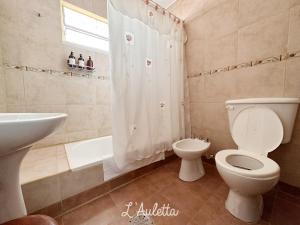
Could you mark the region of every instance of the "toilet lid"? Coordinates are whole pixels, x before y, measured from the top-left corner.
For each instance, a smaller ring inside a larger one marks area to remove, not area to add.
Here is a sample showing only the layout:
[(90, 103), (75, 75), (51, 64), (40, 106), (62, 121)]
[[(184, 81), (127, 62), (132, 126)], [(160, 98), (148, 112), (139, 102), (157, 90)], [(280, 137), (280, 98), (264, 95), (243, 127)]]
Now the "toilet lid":
[(232, 129), (232, 133), (233, 139), (240, 149), (252, 152), (263, 155), (267, 155), (269, 151), (270, 152), (274, 150), (281, 144), (283, 137), (283, 126), (280, 119), (275, 112), (268, 108), (260, 106), (251, 106), (241, 111), (236, 117), (233, 123)]

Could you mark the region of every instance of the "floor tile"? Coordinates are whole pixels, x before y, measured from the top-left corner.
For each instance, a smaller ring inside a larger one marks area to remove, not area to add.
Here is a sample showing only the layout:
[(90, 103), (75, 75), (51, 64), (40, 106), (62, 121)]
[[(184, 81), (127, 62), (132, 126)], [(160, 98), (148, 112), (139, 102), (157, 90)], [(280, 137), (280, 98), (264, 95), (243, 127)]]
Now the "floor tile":
[(110, 195), (114, 202), (117, 206), (123, 206), (127, 203), (130, 202), (138, 202), (146, 198), (151, 195), (155, 192), (155, 188), (151, 185), (150, 181), (144, 178), (140, 178), (122, 187), (117, 189), (110, 193)]
[(275, 199), (274, 205), (271, 218), (271, 224), (274, 225), (296, 225), (300, 224), (300, 205), (296, 204), (295, 203), (284, 198), (279, 197)]
[(77, 209), (70, 213), (63, 216), (63, 224), (66, 225), (105, 225), (121, 220), (121, 215), (119, 210), (116, 206), (112, 200), (109, 195), (107, 195)]
[[(230, 214), (225, 208), (225, 201), (229, 191), (228, 187), (221, 178), (218, 173), (215, 166), (204, 163), (204, 167), (206, 171), (206, 175), (199, 180), (192, 182), (184, 182), (178, 178), (178, 173), (180, 166), (180, 160), (175, 160), (155, 169), (145, 176), (141, 177), (86, 205), (81, 207), (74, 211), (65, 215), (59, 225), (127, 225), (132, 216), (135, 216), (138, 211), (141, 207), (149, 213), (157, 212), (157, 209), (164, 206), (169, 208), (169, 214), (171, 207), (176, 213), (178, 209), (178, 216), (150, 216), (156, 225), (246, 225), (247, 223), (241, 221)], [(261, 221), (257, 225), (272, 225), (265, 221)], [(131, 204), (128, 211), (128, 203)], [(127, 211), (129, 215), (125, 214)]]

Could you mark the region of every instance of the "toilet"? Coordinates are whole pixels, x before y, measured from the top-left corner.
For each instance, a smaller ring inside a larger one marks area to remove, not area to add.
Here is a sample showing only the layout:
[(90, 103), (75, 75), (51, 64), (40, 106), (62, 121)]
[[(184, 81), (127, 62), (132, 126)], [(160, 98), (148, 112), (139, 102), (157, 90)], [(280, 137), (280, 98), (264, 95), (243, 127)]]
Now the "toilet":
[(238, 149), (221, 150), (216, 154), (215, 159), (218, 172), (230, 189), (227, 199), (225, 203), (225, 208), (234, 216), (246, 222), (254, 223), (260, 220), (263, 210), (263, 203), (262, 194), (273, 188), (278, 182), (280, 175), (280, 168), (278, 164), (268, 157), (268, 153), (275, 150), (282, 143), (288, 143), (291, 138), (293, 127), (297, 112), (299, 102), (299, 98), (255, 98), (251, 99), (230, 100), (225, 103), (228, 113), (231, 134), (234, 141), (237, 145)]
[(201, 157), (201, 155), (207, 151), (210, 146), (210, 142), (202, 140), (195, 138), (196, 139), (189, 138), (185, 139), (175, 142), (172, 146), (175, 153), (178, 157), (182, 158), (181, 163), (180, 171), (179, 173), (179, 177), (181, 180), (190, 182), (193, 181), (200, 179), (205, 173), (202, 162)]

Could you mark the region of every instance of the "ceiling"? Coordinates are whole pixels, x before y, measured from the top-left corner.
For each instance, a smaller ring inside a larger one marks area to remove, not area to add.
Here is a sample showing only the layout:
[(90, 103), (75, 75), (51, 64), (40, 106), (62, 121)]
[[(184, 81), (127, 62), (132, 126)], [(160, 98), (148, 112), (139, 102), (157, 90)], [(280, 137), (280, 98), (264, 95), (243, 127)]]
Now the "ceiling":
[(171, 4), (175, 2), (177, 0), (154, 0), (154, 2), (158, 3), (160, 5), (165, 8), (168, 8)]

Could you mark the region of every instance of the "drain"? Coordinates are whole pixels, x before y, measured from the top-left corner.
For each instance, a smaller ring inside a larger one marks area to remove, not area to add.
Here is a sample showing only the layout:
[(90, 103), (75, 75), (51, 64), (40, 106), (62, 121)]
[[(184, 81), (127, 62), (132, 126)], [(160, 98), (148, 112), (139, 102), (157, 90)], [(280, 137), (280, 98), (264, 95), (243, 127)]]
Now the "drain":
[(150, 217), (146, 215), (138, 215), (136, 216), (129, 221), (129, 225), (155, 225), (154, 223)]

